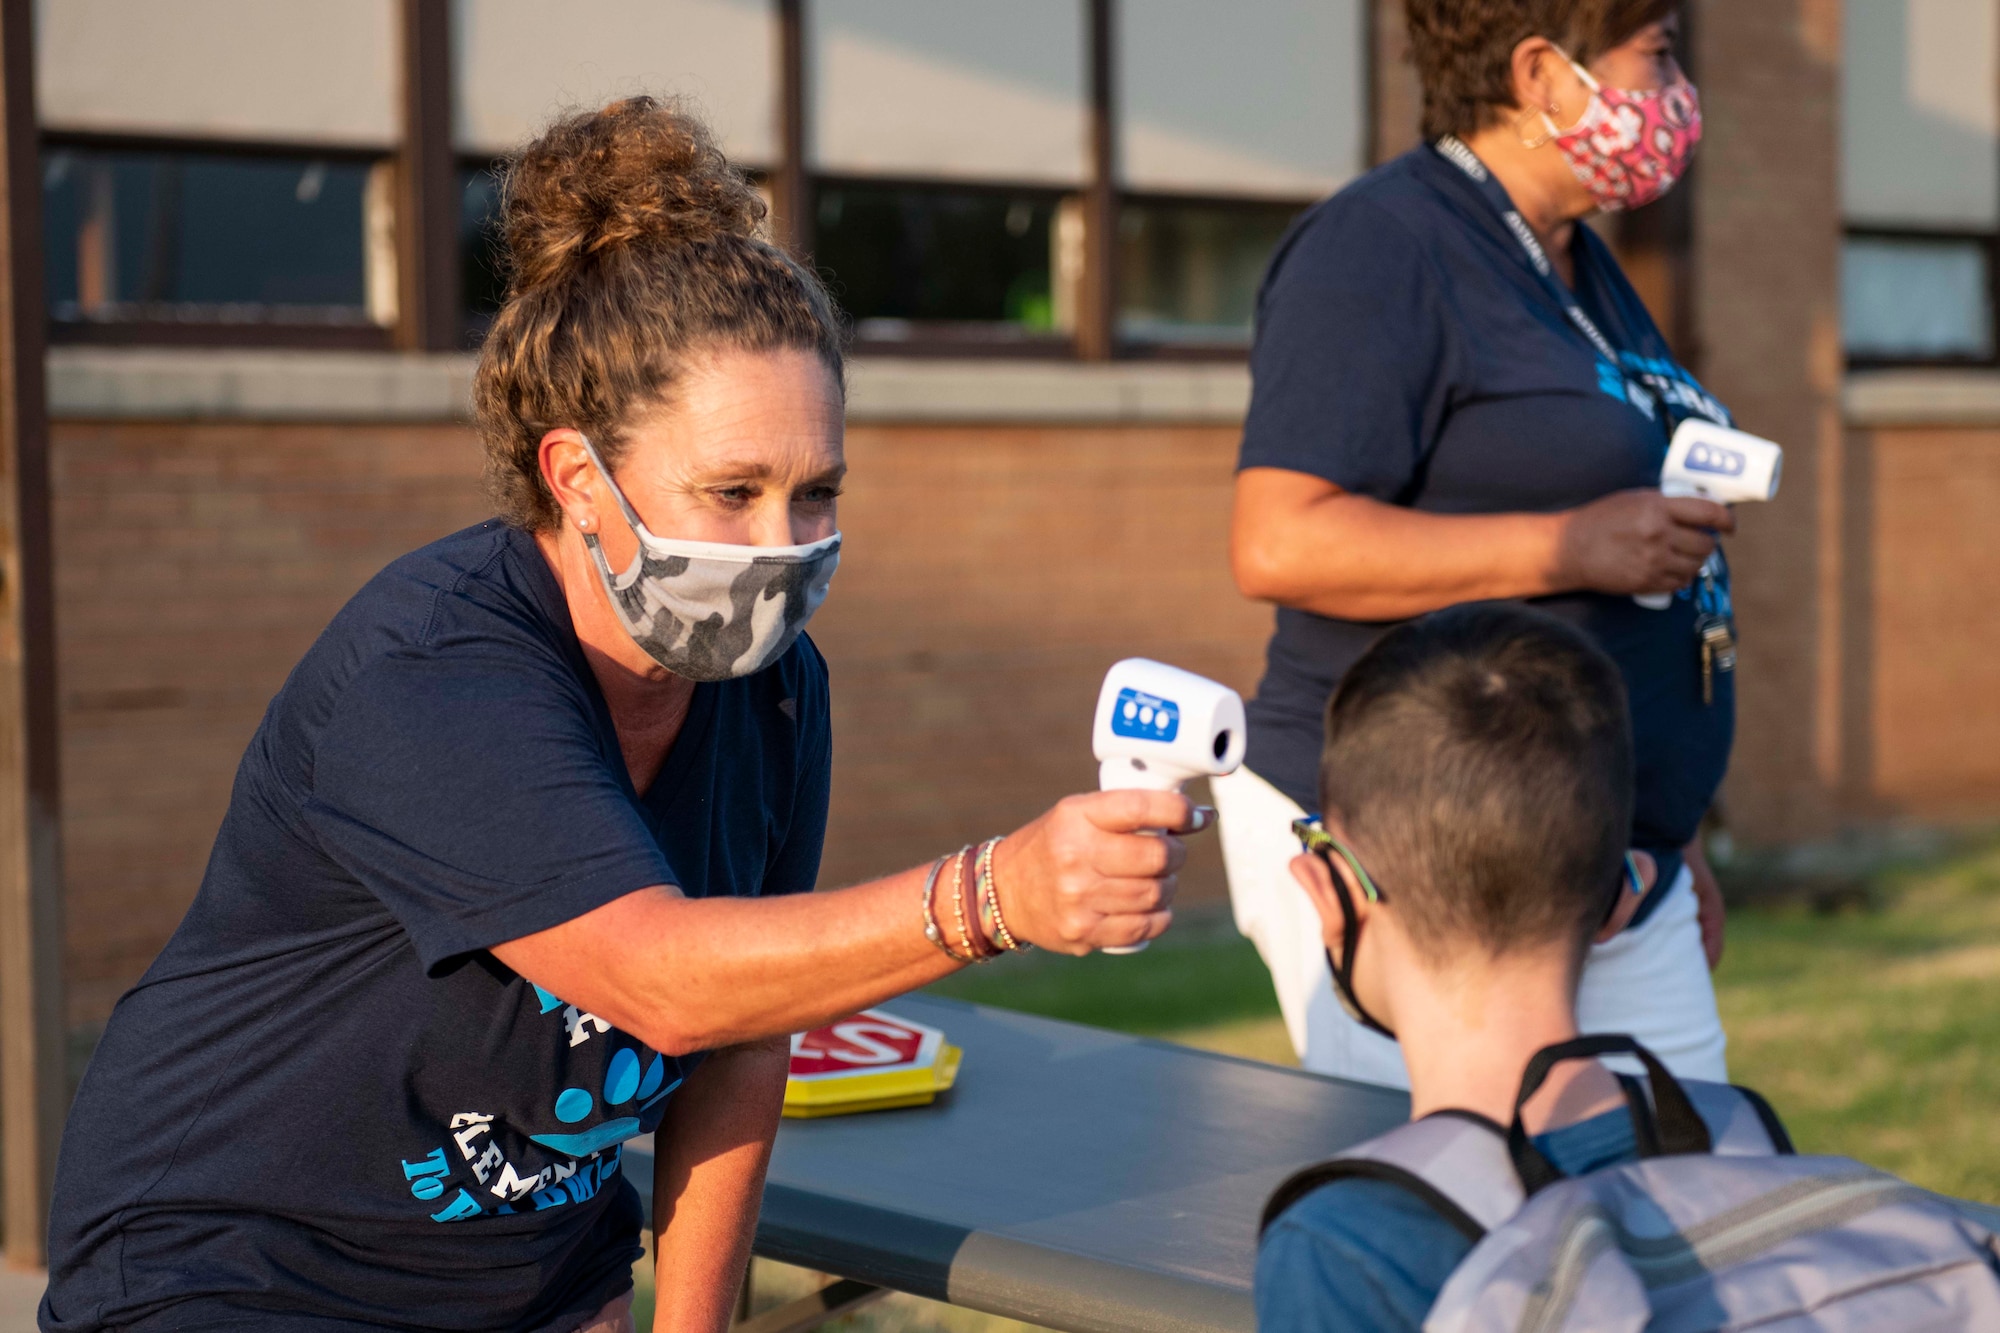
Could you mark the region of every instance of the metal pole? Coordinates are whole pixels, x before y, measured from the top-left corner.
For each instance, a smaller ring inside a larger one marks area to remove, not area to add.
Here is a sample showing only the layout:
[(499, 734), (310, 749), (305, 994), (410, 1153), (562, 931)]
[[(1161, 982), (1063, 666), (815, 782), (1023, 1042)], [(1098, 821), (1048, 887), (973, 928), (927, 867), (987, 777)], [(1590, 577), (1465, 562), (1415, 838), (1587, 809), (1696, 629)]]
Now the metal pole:
[(1118, 215), (1116, 170), (1115, 23), (1112, 0), (1090, 0), (1086, 14), (1089, 112), (1089, 176), (1083, 197), (1085, 252), (1077, 334), (1077, 354), (1084, 360), (1110, 360), (1116, 352), (1116, 301), (1115, 252)]
[(4, 129), (4, 171), (0, 171), (0, 256), (5, 278), (0, 283), (0, 1172), (4, 1172), (5, 1254), (12, 1267), (39, 1267), (46, 1262), (46, 1230), (57, 1146), (67, 1102), (62, 988), (61, 870), (48, 420), (45, 397), (45, 337), (39, 148), (33, 77), (32, 0), (0, 0), (0, 129)]
[(771, 176), (774, 239), (799, 260), (808, 260), (814, 245), (813, 193), (807, 158), (808, 117), (803, 0), (778, 0), (779, 40), (779, 160)]
[(398, 248), (399, 280), (398, 345), (410, 351), (450, 352), (463, 344), (460, 291), (457, 174), (451, 131), (450, 9), (446, 0), (403, 0), (401, 11), (402, 135), (398, 168)]

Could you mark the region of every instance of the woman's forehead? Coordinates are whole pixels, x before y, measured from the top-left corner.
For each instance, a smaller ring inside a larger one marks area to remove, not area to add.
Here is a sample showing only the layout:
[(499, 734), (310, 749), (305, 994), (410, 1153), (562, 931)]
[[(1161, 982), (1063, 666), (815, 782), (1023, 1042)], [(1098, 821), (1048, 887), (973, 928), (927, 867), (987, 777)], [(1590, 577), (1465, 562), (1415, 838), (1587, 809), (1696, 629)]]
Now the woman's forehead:
[(844, 413), (836, 380), (815, 355), (786, 352), (722, 352), (691, 366), (668, 400), (635, 420), (627, 431), (628, 461), (650, 466), (769, 479), (843, 471)]

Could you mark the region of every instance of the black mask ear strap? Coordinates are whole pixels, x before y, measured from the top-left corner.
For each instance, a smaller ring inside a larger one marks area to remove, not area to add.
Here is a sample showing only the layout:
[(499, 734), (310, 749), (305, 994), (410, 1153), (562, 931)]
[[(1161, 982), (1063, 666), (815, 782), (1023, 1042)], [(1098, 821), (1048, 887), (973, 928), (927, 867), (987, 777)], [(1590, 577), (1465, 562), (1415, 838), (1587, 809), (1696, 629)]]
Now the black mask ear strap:
[(1352, 980), (1360, 929), (1352, 897), (1344, 880), (1323, 851), (1320, 858), (1325, 862), (1343, 909), (1342, 952), (1337, 961), (1329, 949), (1325, 952), (1336, 993), (1350, 1015), (1364, 1027), (1391, 1040), (1397, 1039), (1395, 1033), (1375, 1018), (1362, 1004), (1354, 988)]

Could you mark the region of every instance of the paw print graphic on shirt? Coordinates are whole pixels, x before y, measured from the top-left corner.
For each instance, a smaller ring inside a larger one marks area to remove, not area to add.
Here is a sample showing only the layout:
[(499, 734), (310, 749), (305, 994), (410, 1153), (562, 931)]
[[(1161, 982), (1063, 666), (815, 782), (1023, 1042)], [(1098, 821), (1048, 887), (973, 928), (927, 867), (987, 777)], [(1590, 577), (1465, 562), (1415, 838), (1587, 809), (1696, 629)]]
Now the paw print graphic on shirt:
[[(640, 1133), (639, 1114), (672, 1093), (682, 1082), (678, 1077), (664, 1087), (666, 1070), (664, 1057), (656, 1054), (642, 1072), (639, 1051), (630, 1047), (618, 1050), (610, 1059), (601, 1092), (606, 1109), (632, 1104), (631, 1113), (611, 1119), (588, 1130), (570, 1133), (531, 1134), (532, 1141), (573, 1157), (585, 1157)], [(597, 1111), (598, 1101), (588, 1089), (572, 1087), (564, 1089), (554, 1101), (554, 1116), (565, 1124), (578, 1124)]]

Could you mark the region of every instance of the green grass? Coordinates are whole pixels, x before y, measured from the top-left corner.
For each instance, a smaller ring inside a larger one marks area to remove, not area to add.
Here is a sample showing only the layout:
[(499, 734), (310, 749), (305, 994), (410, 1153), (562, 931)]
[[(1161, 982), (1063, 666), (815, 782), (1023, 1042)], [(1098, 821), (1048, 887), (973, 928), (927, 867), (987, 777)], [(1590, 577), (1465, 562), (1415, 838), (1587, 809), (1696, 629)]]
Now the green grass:
[[(1779, 900), (1732, 911), (1727, 954), (1716, 978), (1734, 1078), (1765, 1093), (1785, 1119), (1802, 1151), (1852, 1155), (1949, 1194), (2000, 1204), (2000, 836), (1949, 853), (1847, 875), (1842, 893), (1817, 899), (1847, 904), (1835, 913)], [(1290, 1064), (1291, 1053), (1262, 961), (1223, 915), (1191, 916), (1140, 956), (1070, 959), (1031, 954), (962, 973), (933, 988), (939, 994)], [(897, 1294), (827, 1327), (858, 1333), (1022, 1333), (1026, 1325)], [(811, 1290), (822, 1280), (806, 1271), (759, 1260), (755, 1286), (758, 1311)], [(650, 1264), (641, 1266), (640, 1329), (650, 1326)]]
[(1099, 954), (1077, 959), (1031, 952), (961, 972), (929, 988), (933, 993), (1142, 1035), (1176, 1037), (1186, 1031), (1221, 1024), (1275, 1019), (1278, 1011), (1269, 976), (1253, 947), (1237, 933), (1226, 915), (1209, 912), (1183, 922), (1141, 954), (1121, 956)]
[(1733, 918), (1717, 991), (1731, 1044), (1731, 1076), (1767, 1094), (1804, 1150), (1854, 1155), (1938, 1190), (1987, 1202), (2000, 1202), (2000, 842), (1989, 842), (1933, 861), (1879, 870), (1867, 883), (1875, 907), (1825, 916), (1801, 906), (1739, 911)]

